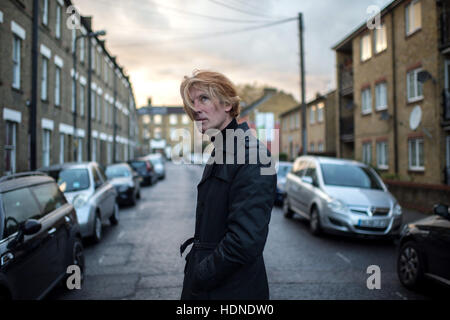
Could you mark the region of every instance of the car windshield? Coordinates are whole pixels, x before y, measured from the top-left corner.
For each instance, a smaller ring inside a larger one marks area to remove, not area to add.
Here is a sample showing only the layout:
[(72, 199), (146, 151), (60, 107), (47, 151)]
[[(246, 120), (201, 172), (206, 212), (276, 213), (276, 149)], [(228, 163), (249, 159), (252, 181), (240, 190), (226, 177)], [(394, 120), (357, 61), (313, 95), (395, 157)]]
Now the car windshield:
[(328, 163), (326, 164), (321, 164), (323, 179), (325, 185), (348, 187), (383, 190), (383, 189), (377, 178), (374, 174), (369, 168), (361, 166), (349, 164), (334, 164)]
[(105, 173), (108, 179), (111, 179), (121, 177), (130, 177), (131, 175), (130, 169), (124, 166), (112, 166), (107, 168), (105, 172)]
[(150, 162), (151, 161), (153, 165), (160, 164), (162, 164), (162, 162), (160, 158), (150, 158)]
[(57, 177), (53, 176), (56, 179), (61, 191), (64, 192), (73, 192), (88, 189), (90, 185), (89, 176), (88, 170), (83, 168), (76, 168), (72, 169), (66, 169), (59, 171)]
[(137, 169), (141, 168), (145, 168), (146, 167), (146, 163), (143, 161), (133, 161), (129, 163), (133, 168)]
[(284, 178), (290, 171), (292, 167), (292, 165), (280, 165), (278, 169), (277, 176), (280, 178)]

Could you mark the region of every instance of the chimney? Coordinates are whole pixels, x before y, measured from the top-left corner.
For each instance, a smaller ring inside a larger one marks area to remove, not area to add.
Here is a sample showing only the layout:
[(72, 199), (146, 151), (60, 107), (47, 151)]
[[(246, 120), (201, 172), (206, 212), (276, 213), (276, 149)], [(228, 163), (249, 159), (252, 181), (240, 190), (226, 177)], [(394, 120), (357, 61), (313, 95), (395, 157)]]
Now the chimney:
[(152, 99), (153, 98), (149, 97), (147, 99), (147, 106), (151, 106), (152, 104)]

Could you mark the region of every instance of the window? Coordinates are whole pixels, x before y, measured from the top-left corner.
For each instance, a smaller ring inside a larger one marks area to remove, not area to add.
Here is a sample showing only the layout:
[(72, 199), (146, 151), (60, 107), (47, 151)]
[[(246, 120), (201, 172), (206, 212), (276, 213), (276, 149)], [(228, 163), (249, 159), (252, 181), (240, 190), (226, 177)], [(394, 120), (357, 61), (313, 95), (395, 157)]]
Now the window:
[(382, 110), (387, 109), (387, 86), (386, 82), (384, 82), (376, 85), (375, 90), (375, 95), (376, 93), (375, 100), (375, 109), (378, 110)]
[(370, 87), (361, 91), (361, 100), (362, 114), (367, 114), (371, 113), (372, 109), (372, 104), (371, 91)]
[(367, 34), (361, 38), (360, 47), (361, 45), (360, 51), (361, 61), (365, 61), (371, 58), (372, 54), (372, 52), (370, 34)]
[(112, 149), (111, 144), (109, 141), (107, 144), (107, 162), (109, 165), (112, 161)]
[(105, 97), (104, 104), (104, 121), (106, 125), (108, 122), (109, 117), (108, 114), (108, 101), (106, 99)]
[(301, 114), (297, 113), (295, 115), (295, 125), (296, 129), (300, 128), (300, 115)]
[(48, 0), (43, 0), (42, 13), (42, 22), (44, 25), (48, 25), (48, 4), (49, 6)]
[(323, 103), (319, 103), (317, 107), (317, 121), (320, 122), (318, 123), (323, 122), (323, 113), (324, 105)]
[(61, 38), (61, 13), (62, 9), (60, 5), (58, 3), (56, 6), (56, 17), (55, 34), (56, 38), (59, 39)]
[(302, 177), (307, 169), (308, 165), (308, 162), (304, 160), (298, 160), (300, 161), (296, 161), (293, 166), (292, 172), (299, 177)]
[(295, 127), (295, 118), (292, 114), (290, 117), (290, 128), (292, 131)]
[(363, 143), (362, 148), (362, 153), (363, 151), (362, 158), (362, 162), (363, 162), (370, 165), (372, 161), (371, 147), (371, 143), (369, 142), (367, 143)]
[(409, 35), (413, 33), (417, 30), (421, 28), (421, 2), (416, 0), (411, 2), (406, 6), (405, 11), (405, 19), (406, 31), (406, 35)]
[(85, 87), (84, 85), (80, 85), (80, 110), (79, 114), (82, 116), (84, 116), (85, 102)]
[(315, 150), (315, 147), (313, 142), (311, 143), (310, 144), (309, 151), (312, 152), (316, 151)]
[(42, 56), (42, 62), (41, 81), (41, 100), (46, 101), (48, 100), (48, 60), (46, 57)]
[(64, 141), (64, 134), (60, 134), (60, 149), (59, 160), (60, 164), (63, 164), (64, 162), (64, 154), (65, 150), (64, 145), (65, 144)]
[(2, 198), (4, 207), (5, 219), (5, 223), (4, 232), (2, 236), (3, 239), (13, 234), (18, 231), (19, 224), (22, 223), (31, 218), (38, 219), (41, 217), (41, 214), (39, 206), (29, 188), (23, 188), (8, 192), (2, 194)]
[[(91, 49), (92, 69), (90, 70), (95, 71), (96, 55), (95, 45), (93, 44), (92, 43)], [(90, 41), (90, 38), (88, 38), (89, 40), (87, 41)]]
[(409, 168), (412, 170), (424, 170), (424, 142), (423, 138), (417, 138), (415, 139), (410, 139), (408, 142), (408, 147)]
[(108, 64), (105, 59), (104, 68), (104, 80), (106, 84), (108, 81)]
[(322, 142), (321, 141), (318, 145), (318, 152), (323, 152), (324, 150), (324, 146)]
[(145, 124), (149, 124), (150, 122), (150, 116), (148, 115), (143, 115), (143, 123)]
[(96, 109), (96, 91), (92, 89), (91, 90), (91, 119), (95, 119)]
[(92, 140), (92, 161), (97, 161), (96, 154), (97, 156), (96, 150), (97, 152), (97, 140), (98, 139), (94, 138)]
[(171, 116), (170, 114), (169, 121), (170, 125), (176, 125), (177, 123), (177, 115), (172, 114)]
[(50, 142), (51, 132), (52, 131), (44, 129), (43, 132), (42, 151), (42, 165), (45, 166), (49, 166), (50, 164), (50, 150), (51, 146)]
[(77, 160), (78, 162), (82, 162), (83, 160), (83, 138), (78, 138), (78, 145)]
[(82, 38), (80, 40), (80, 62), (84, 62), (85, 56), (85, 40), (86, 39)]
[(318, 185), (317, 169), (314, 163), (310, 163), (305, 173), (305, 177), (311, 177), (313, 182), (313, 185), (317, 187), (318, 187), (319, 183)]
[(4, 145), (5, 151), (5, 175), (16, 173), (16, 134), (17, 126), (15, 122), (6, 121), (6, 125), (5, 146)]
[(152, 135), (156, 138), (154, 139), (161, 139), (161, 128), (154, 128), (154, 135)]
[(101, 96), (99, 93), (97, 96), (97, 118), (100, 123), (101, 121), (101, 117), (102, 101)]
[(72, 44), (71, 51), (73, 54), (75, 49), (76, 33), (76, 29), (72, 29), (72, 39), (71, 46)]
[(76, 96), (76, 82), (75, 75), (72, 79), (72, 92), (71, 105), (71, 109), (74, 114), (76, 108), (75, 104)]
[(314, 124), (315, 122), (315, 116), (316, 106), (312, 106), (310, 109), (310, 124)]
[(377, 53), (381, 52), (387, 48), (386, 28), (384, 23), (380, 27), (380, 29), (374, 29), (374, 38), (375, 44), (374, 42), (375, 52)]
[(189, 124), (189, 117), (186, 115), (182, 115), (182, 123), (185, 124)]
[(18, 89), (20, 89), (21, 77), (21, 40), (19, 37), (15, 36), (13, 38), (13, 78), (12, 87)]
[(387, 169), (388, 167), (388, 145), (386, 141), (380, 141), (382, 142), (377, 142), (376, 146), (377, 158), (377, 167), (380, 169)]
[(160, 115), (155, 115), (154, 118), (154, 123), (157, 124), (161, 124), (162, 122), (162, 116)]
[(57, 67), (56, 66), (55, 73), (55, 106), (60, 106), (61, 104), (60, 98), (61, 96), (61, 68)]
[(65, 199), (57, 185), (58, 184), (52, 183), (47, 183), (41, 185), (30, 187), (42, 209), (41, 214), (42, 217), (61, 207), (63, 205), (67, 203)]
[(418, 81), (417, 77), (418, 73), (423, 70), (420, 68), (418, 68), (407, 73), (407, 94), (408, 102), (416, 101), (422, 99), (423, 97), (423, 87), (422, 83)]

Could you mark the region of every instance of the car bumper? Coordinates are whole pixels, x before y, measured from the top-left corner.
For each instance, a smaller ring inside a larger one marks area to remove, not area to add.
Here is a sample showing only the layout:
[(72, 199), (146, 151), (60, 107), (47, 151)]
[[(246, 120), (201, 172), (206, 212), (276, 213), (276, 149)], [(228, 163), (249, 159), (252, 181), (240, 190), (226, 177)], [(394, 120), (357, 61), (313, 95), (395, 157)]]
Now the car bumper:
[(402, 215), (395, 216), (390, 213), (385, 216), (380, 216), (372, 217), (355, 214), (344, 214), (336, 213), (329, 209), (321, 217), (321, 226), (325, 229), (340, 233), (346, 233), (356, 235), (379, 237), (398, 237), (400, 234), (402, 222)]
[(135, 188), (131, 187), (123, 191), (119, 191), (117, 188), (117, 195), (116, 199), (118, 203), (126, 203), (132, 200), (135, 192)]

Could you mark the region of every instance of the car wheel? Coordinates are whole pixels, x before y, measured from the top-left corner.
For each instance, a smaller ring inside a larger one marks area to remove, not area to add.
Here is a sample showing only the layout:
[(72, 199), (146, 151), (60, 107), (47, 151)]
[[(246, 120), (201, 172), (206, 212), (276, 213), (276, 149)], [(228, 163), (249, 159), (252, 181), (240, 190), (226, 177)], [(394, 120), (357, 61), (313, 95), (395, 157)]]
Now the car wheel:
[(320, 235), (321, 232), (320, 217), (318, 209), (315, 207), (313, 207), (310, 217), (310, 230), (312, 234), (316, 236)]
[(119, 208), (117, 203), (115, 203), (114, 206), (114, 211), (110, 218), (109, 218), (112, 225), (117, 225), (119, 222)]
[(294, 213), (290, 208), (288, 198), (289, 197), (285, 196), (283, 202), (283, 212), (285, 217), (288, 218), (292, 218)]
[(418, 249), (416, 244), (412, 241), (409, 241), (402, 245), (398, 255), (397, 262), (397, 273), (400, 281), (403, 285), (409, 289), (418, 289), (423, 281), (423, 263)]
[(141, 197), (140, 190), (139, 190), (136, 197), (138, 198), (136, 199), (141, 199)]
[(94, 243), (98, 243), (101, 241), (102, 235), (102, 222), (99, 213), (97, 213), (94, 220), (94, 230), (92, 238)]

